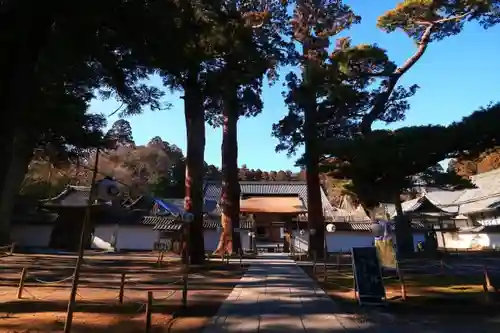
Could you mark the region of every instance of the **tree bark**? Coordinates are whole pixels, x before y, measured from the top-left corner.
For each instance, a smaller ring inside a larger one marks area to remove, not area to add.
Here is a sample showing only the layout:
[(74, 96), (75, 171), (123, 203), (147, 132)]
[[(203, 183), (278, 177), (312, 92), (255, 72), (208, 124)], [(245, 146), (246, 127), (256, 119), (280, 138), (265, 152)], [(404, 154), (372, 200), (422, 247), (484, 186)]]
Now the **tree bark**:
[[(321, 195), (321, 187), (319, 175), (319, 154), (317, 134), (316, 115), (316, 103), (311, 100), (304, 112), (305, 155), (306, 176), (307, 190), (308, 212), (309, 244), (309, 254), (312, 255), (316, 254), (317, 258), (322, 258), (324, 251), (324, 238), (325, 229)], [(315, 230), (314, 236), (310, 231)]]
[[(2, 159), (0, 166), (0, 193), (4, 194), (10, 191), (3, 187), (15, 181), (9, 178), (9, 168), (17, 162), (10, 161), (14, 157), (13, 147), (15, 140), (16, 129), (22, 121), (22, 117), (29, 109), (36, 88), (36, 69), (40, 56), (50, 39), (53, 25), (57, 19), (64, 11), (67, 4), (60, 0), (47, 2), (31, 0), (24, 1), (11, 1), (3, 5), (0, 14), (0, 41), (4, 51), (0, 53), (0, 110), (3, 110), (3, 118), (0, 124), (0, 155)], [(9, 221), (9, 217), (0, 217), (1, 237), (9, 231), (3, 229), (9, 225), (3, 223)], [(8, 203), (2, 203), (8, 212)], [(26, 123), (21, 124), (26, 127)]]
[(189, 249), (190, 259), (192, 264), (203, 264), (205, 255), (204, 250), (203, 225), (203, 206), (204, 200), (203, 196), (205, 135), (204, 111), (202, 103), (201, 89), (198, 80), (198, 70), (189, 73), (184, 83), (184, 91), (185, 115), (187, 138), (186, 172), (185, 183), (185, 201), (184, 206), (186, 211), (192, 213), (194, 218), (189, 227)]
[(237, 93), (236, 89), (227, 90), (223, 105), (223, 116), (224, 120), (223, 127), (222, 158), (222, 187), (221, 196), (222, 212), (221, 221), (223, 230), (220, 236), (219, 243), (215, 253), (219, 254), (228, 253), (237, 253), (241, 248), (240, 232), (236, 232), (233, 228), (239, 228), (240, 224), (240, 188), (238, 176), (238, 162), (237, 124), (239, 116)]
[(395, 224), (396, 226), (396, 242), (398, 253), (398, 255), (403, 257), (408, 255), (414, 252), (413, 237), (411, 227), (411, 220), (406, 216), (405, 216), (402, 208), (401, 201), (399, 193), (394, 196), (394, 202), (396, 210)]
[(16, 137), (13, 143), (11, 151), (12, 153), (10, 162), (5, 162), (8, 166), (1, 193), (0, 210), (0, 243), (4, 245), (10, 243), (10, 222), (15, 201), (31, 160), (33, 155), (33, 151), (36, 141), (31, 139), (22, 133), (19, 133)]
[[(2, 141), (6, 138), (12, 142), (14, 137), (14, 126), (24, 113), (32, 101), (31, 95), (36, 89), (35, 75), (40, 56), (50, 39), (54, 23), (64, 13), (67, 3), (61, 0), (57, 0), (45, 2), (32, 0), (24, 1), (11, 1), (3, 5), (0, 14), (0, 28), (2, 32), (0, 41), (4, 51), (0, 53), (0, 62), (1, 66), (0, 75), (0, 107), (4, 116), (0, 125)], [(1, 148), (6, 148), (2, 143)], [(7, 144), (8, 149), (12, 147)]]

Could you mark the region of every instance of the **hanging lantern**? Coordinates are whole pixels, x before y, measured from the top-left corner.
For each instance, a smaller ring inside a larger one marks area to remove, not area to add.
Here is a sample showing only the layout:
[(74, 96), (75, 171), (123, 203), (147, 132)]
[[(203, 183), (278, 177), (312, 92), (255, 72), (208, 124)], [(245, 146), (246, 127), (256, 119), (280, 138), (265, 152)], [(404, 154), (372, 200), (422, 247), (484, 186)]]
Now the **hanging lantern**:
[(327, 225), (326, 228), (327, 232), (335, 232), (336, 230), (336, 226), (332, 223), (331, 223)]

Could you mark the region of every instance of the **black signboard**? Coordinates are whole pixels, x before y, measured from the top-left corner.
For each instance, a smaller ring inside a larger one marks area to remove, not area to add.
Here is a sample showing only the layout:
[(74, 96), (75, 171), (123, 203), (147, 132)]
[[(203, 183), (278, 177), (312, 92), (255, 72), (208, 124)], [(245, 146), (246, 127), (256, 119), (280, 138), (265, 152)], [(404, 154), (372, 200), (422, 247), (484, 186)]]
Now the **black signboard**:
[(159, 242), (155, 242), (154, 245), (154, 250), (159, 251), (163, 251), (163, 252), (172, 250), (172, 241), (169, 239)]
[(384, 288), (380, 265), (377, 256), (377, 252), (375, 247), (355, 247), (351, 249), (353, 269), (355, 282), (355, 286), (358, 298), (359, 304), (370, 303), (381, 303), (385, 296), (385, 288)]
[(500, 292), (500, 273), (488, 271), (488, 275), (489, 283), (492, 289), (494, 289), (495, 292)]

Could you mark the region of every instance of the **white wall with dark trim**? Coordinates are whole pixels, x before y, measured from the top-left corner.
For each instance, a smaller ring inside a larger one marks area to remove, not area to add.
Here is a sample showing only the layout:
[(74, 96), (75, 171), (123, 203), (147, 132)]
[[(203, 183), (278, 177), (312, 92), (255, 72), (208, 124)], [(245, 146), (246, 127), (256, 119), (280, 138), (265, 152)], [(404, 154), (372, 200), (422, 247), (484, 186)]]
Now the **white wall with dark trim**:
[[(329, 253), (340, 252), (350, 252), (352, 247), (361, 247), (372, 246), (374, 241), (373, 235), (368, 232), (344, 231), (337, 231), (339, 232), (326, 233), (326, 237), (327, 249)], [(309, 236), (308, 231), (304, 230), (304, 235), (300, 235), (299, 231), (293, 229), (293, 240), (292, 242), (296, 250), (302, 252), (307, 252), (308, 248)], [(418, 242), (424, 240), (424, 234), (420, 232), (414, 232), (413, 237), (414, 247), (416, 250)]]

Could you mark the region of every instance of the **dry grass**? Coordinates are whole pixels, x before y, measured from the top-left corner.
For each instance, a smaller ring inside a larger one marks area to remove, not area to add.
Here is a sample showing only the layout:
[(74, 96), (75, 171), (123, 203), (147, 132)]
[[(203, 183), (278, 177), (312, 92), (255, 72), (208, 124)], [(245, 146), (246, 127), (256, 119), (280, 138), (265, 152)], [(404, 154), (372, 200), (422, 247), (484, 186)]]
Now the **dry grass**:
[[(487, 297), (483, 289), (484, 278), (480, 276), (446, 275), (405, 273), (404, 276), (407, 299), (402, 301), (401, 283), (397, 277), (390, 277), (384, 278), (384, 284), (386, 291), (387, 303), (391, 311), (402, 315), (419, 313), (423, 314), (458, 315), (462, 314), (483, 316), (496, 315), (500, 309), (499, 298), (490, 292)], [(349, 307), (356, 306), (355, 294), (353, 289), (354, 281), (351, 269), (340, 271), (332, 268), (328, 269), (327, 282), (324, 282), (324, 271), (322, 266), (318, 266), (317, 273), (313, 274), (313, 268), (305, 266), (302, 268), (321, 285), (331, 297)]]
[[(155, 299), (153, 303), (153, 332), (195, 332), (200, 331), (208, 319), (215, 314), (219, 306), (239, 280), (244, 270), (237, 265), (227, 265), (220, 262), (210, 262), (203, 266), (190, 268), (188, 303), (187, 309), (183, 310), (181, 304), (182, 297), (181, 268), (177, 258), (170, 257), (169, 262), (157, 268), (155, 255), (142, 253), (119, 256), (96, 255), (87, 257), (77, 297), (77, 308), (75, 313), (72, 332), (118, 332), (122, 333), (143, 332), (145, 327), (145, 306), (148, 290), (152, 290)], [(71, 275), (75, 258), (71, 256), (37, 255), (17, 255), (0, 259), (0, 332), (38, 333), (59, 332), (63, 330), (71, 279), (58, 283), (40, 283), (41, 280), (52, 281), (60, 280)], [(28, 277), (22, 299), (18, 300), (16, 296), (19, 278), (22, 267), (28, 267)], [(123, 305), (118, 303), (120, 279), (122, 271), (126, 273), (126, 281)]]

